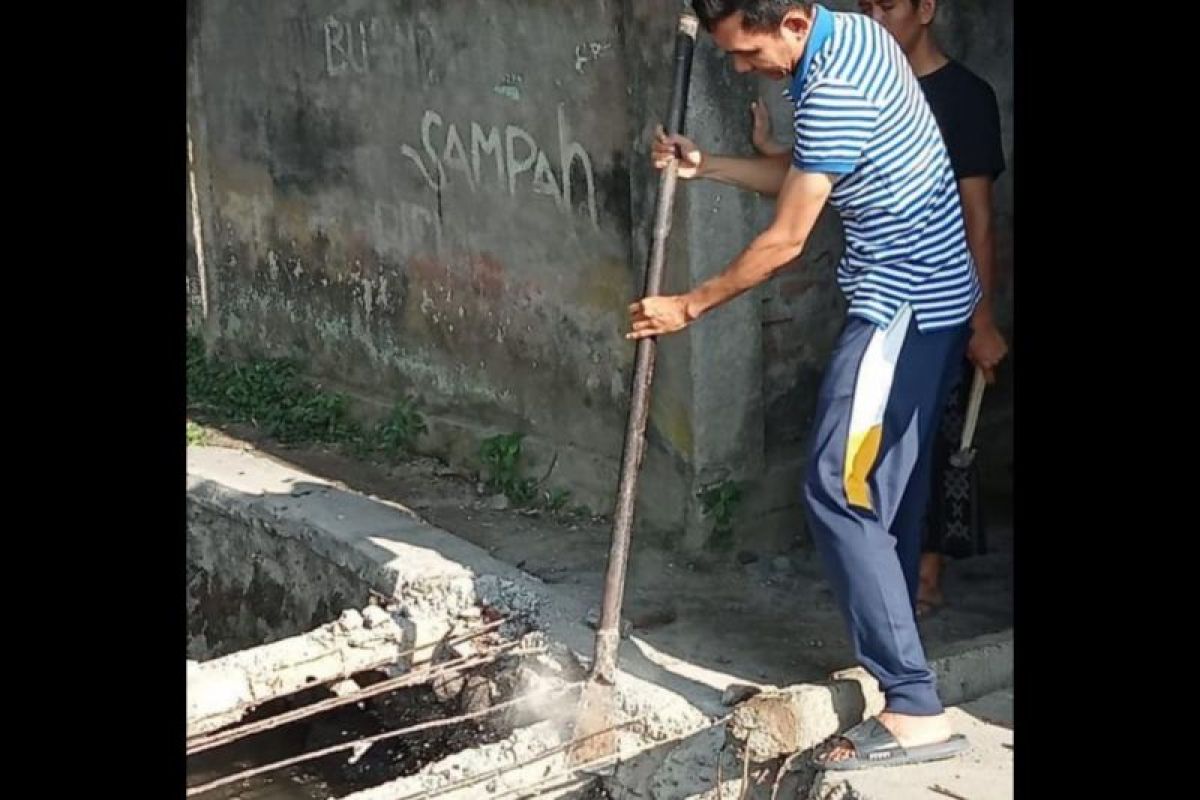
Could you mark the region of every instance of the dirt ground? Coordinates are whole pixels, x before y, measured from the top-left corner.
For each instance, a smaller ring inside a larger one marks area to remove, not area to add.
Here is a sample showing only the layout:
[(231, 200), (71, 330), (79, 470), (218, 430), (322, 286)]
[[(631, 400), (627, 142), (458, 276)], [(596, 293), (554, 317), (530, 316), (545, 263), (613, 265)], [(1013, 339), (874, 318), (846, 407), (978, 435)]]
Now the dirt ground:
[[(638, 637), (666, 655), (735, 675), (744, 680), (781, 685), (820, 678), (853, 663), (843, 626), (814, 552), (800, 549), (785, 556), (732, 552), (688, 555), (637, 542), (635, 538), (626, 587), (625, 614), (634, 624)], [(590, 605), (599, 606), (610, 535), (609, 523), (603, 519), (572, 520), (551, 515), (492, 509), (471, 476), (456, 474), (433, 459), (417, 458), (397, 466), (362, 461), (323, 446), (285, 447), (262, 438), (250, 429), (232, 427), (212, 433), (210, 444), (253, 449), (359, 492), (398, 502), (434, 524), (485, 549), (498, 558), (583, 597)], [(949, 564), (943, 581), (948, 606), (920, 625), (930, 658), (953, 642), (1012, 626), (1012, 552), (1011, 503), (1002, 497), (987, 504), (990, 554)]]

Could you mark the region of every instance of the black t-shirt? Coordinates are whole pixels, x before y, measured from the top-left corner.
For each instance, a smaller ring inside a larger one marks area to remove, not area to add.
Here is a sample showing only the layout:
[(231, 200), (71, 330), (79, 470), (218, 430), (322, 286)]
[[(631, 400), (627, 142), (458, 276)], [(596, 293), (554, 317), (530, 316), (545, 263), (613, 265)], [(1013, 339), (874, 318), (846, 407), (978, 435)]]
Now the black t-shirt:
[(941, 130), (956, 179), (961, 180), (968, 177), (987, 176), (994, 180), (1005, 170), (998, 103), (992, 86), (957, 61), (951, 60), (939, 69), (919, 79), (919, 83)]

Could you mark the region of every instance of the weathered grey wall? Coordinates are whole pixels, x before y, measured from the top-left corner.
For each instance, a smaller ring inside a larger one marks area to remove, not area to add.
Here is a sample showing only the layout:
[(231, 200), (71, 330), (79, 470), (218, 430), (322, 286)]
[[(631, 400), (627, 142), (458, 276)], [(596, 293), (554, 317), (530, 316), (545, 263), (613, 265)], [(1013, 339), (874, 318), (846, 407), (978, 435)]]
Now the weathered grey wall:
[[(558, 453), (552, 485), (570, 486), (577, 499), (608, 511), (622, 442), (633, 346), (622, 339), (626, 305), (640, 289), (657, 185), (646, 158), (652, 126), (666, 111), (677, 2), (472, 0), (388, 2), (377, 0), (280, 1), (268, 4), (194, 0), (189, 4), (189, 204), (198, 210), (188, 232), (189, 315), (211, 342), (233, 352), (303, 356), (318, 376), (381, 410), (406, 392), (417, 396), (433, 425), (421, 447), (460, 461), (472, 456), (481, 436), (508, 431), (526, 432), (536, 474)], [(827, 212), (797, 267), (723, 308), (688, 333), (661, 342), (639, 511), (642, 529), (701, 544), (712, 523), (701, 516), (696, 491), (725, 479), (745, 481), (749, 490), (738, 521), (739, 538), (785, 548), (802, 529), (797, 492), (803, 445), (823, 364), (845, 313), (832, 273), (841, 248), (837, 215)], [(717, 272), (770, 218), (771, 204), (727, 187), (682, 183), (675, 218), (666, 290), (681, 290)], [(689, 97), (688, 131), (704, 148), (749, 153), (749, 100), (762, 92), (781, 126), (787, 119), (777, 84), (736, 75), (702, 32)], [(948, 48), (997, 85), (1011, 142), (1011, 3), (969, 2), (944, 10), (939, 24)], [(990, 395), (980, 435), (1001, 444), (985, 449), (985, 466), (1007, 458), (1009, 392), (1004, 384)], [(1001, 188), (1001, 269), (1011, 261), (1011, 158)]]
[(560, 454), (553, 483), (571, 484), (584, 499), (610, 491), (619, 449), (631, 348), (620, 336), (625, 305), (634, 293), (636, 272), (629, 259), (628, 139), (619, 4), (458, 0), (452, 3), (355, 1), (247, 3), (207, 0), (193, 3), (190, 135), (197, 140), (196, 174), (206, 240), (210, 332), (229, 350), (301, 356), (338, 387), (385, 404), (405, 393), (415, 394), (435, 424), (427, 447), (467, 455), (486, 432), (522, 431), (530, 435), (536, 471), (554, 450)]

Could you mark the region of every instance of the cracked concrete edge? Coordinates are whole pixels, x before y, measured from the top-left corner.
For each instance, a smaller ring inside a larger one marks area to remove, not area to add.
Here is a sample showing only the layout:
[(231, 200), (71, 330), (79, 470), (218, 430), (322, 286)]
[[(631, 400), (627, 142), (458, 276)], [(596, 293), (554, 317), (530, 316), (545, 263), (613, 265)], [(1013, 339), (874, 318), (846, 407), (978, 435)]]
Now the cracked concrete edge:
[[(588, 603), (553, 590), (536, 578), (493, 557), (483, 549), (425, 521), (401, 505), (334, 486), (324, 480), (256, 454), (227, 448), (189, 448), (187, 486), (189, 499), (247, 524), (258, 525), (279, 536), (294, 539), (320, 556), (363, 578), (372, 588), (424, 616), (457, 612), (481, 602), (518, 616), (546, 634), (548, 640), (564, 647), (581, 666), (590, 658), (595, 633), (584, 622)], [(623, 716), (645, 718), (648, 741), (660, 740), (699, 730), (724, 711), (716, 688), (707, 691), (647, 660), (630, 641), (622, 641), (615, 704)]]
[[(222, 483), (219, 479), (189, 477), (188, 495), (192, 501), (247, 524), (263, 526), (275, 535), (296, 540), (318, 555), (356, 575), (381, 594), (394, 598), (408, 611), (421, 616), (456, 616), (481, 602), (541, 627), (540, 611), (548, 599), (539, 580), (497, 561), (481, 549), (468, 563), (434, 553), (432, 547), (424, 542), (405, 553), (389, 551), (378, 543), (387, 532), (382, 530), (369, 535), (350, 531), (354, 520), (348, 519), (345, 531), (307, 520), (264, 495), (251, 495)], [(452, 535), (419, 521), (406, 520), (404, 528), (424, 528), (425, 538)]]
[(240, 651), (205, 662), (189, 662), (187, 685), (187, 735), (191, 737), (210, 732), (238, 720), (253, 708), (276, 698), (294, 693), (314, 683), (344, 678), (384, 661), (402, 662), (406, 668), (411, 658), (403, 659), (405, 649), (412, 645), (412, 637), (397, 621), (380, 610), (375, 609), (384, 619), (374, 619), (366, 627), (357, 611), (344, 613), (341, 619), (302, 634)]

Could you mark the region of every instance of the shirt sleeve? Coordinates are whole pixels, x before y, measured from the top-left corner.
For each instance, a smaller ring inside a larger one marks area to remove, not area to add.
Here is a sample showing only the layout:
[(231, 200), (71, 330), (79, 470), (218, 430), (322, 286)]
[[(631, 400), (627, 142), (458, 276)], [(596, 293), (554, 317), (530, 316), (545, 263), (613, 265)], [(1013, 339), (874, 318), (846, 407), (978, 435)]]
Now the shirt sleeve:
[(955, 124), (946, 133), (947, 144), (956, 178), (960, 180), (965, 178), (985, 176), (994, 180), (1006, 169), (1002, 143), (1000, 114), (995, 93), (989, 85), (981, 81), (955, 99)]
[(862, 94), (858, 88), (843, 81), (833, 79), (819, 82), (807, 90), (796, 108), (794, 118), (794, 144), (792, 162), (798, 170), (834, 174), (846, 174), (854, 170), (861, 160), (865, 149), (876, 130), (880, 114), (879, 108)]

